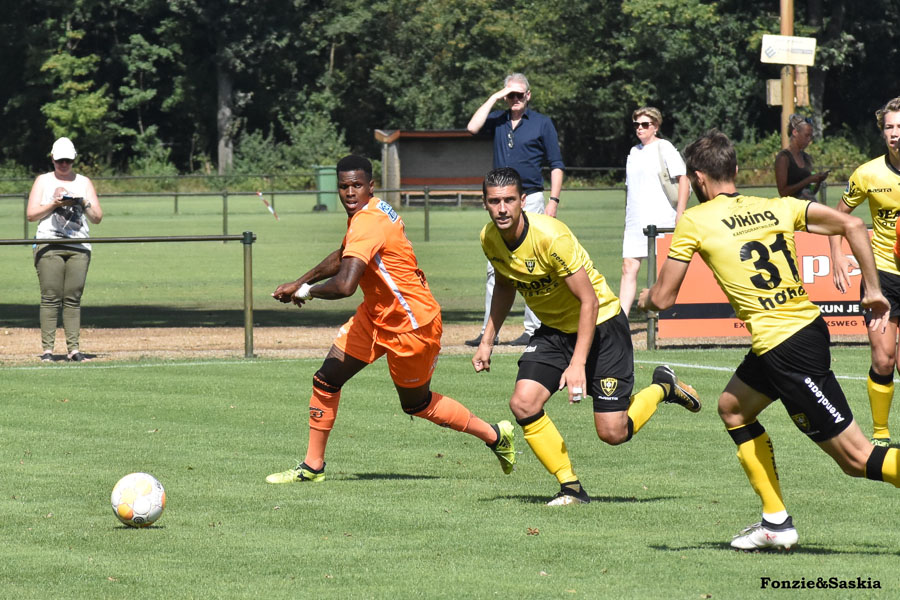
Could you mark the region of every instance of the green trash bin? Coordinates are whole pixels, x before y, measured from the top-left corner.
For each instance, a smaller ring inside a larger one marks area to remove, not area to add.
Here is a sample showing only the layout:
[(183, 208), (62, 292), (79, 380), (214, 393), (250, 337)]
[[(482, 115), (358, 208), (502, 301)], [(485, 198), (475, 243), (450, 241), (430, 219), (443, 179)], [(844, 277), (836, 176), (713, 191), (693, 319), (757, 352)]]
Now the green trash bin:
[(336, 166), (315, 165), (317, 193), (315, 211), (327, 210), (336, 211), (338, 198), (337, 189)]

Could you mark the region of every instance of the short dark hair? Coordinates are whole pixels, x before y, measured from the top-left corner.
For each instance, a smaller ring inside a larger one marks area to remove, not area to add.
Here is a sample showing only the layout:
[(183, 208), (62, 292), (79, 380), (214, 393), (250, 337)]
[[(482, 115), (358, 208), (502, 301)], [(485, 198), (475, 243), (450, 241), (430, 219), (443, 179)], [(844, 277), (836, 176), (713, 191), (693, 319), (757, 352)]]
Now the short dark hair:
[(348, 155), (339, 160), (337, 164), (336, 171), (338, 173), (355, 171), (362, 170), (371, 181), (373, 174), (372, 164), (367, 158), (355, 155)]
[(686, 147), (684, 151), (685, 164), (688, 173), (701, 172), (714, 181), (723, 182), (731, 182), (735, 179), (737, 164), (735, 148), (729, 138), (723, 133), (716, 129), (712, 129)]
[(521, 196), (523, 192), (523, 186), (521, 178), (518, 172), (514, 169), (510, 167), (502, 167), (488, 171), (483, 183), (483, 194), (486, 199), (487, 193), (487, 188), (505, 187), (511, 185), (516, 185), (518, 195)]

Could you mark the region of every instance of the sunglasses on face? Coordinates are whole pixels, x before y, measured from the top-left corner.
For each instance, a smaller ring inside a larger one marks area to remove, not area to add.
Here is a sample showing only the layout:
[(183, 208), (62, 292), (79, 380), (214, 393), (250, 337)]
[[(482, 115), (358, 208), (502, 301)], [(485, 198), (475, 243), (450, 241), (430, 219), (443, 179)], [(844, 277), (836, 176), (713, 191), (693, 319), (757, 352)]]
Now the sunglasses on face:
[(654, 122), (650, 121), (634, 121), (632, 126), (636, 129), (646, 129), (652, 126)]
[(506, 98), (511, 101), (518, 101), (523, 99), (525, 95), (524, 93), (520, 92), (511, 92), (507, 94)]

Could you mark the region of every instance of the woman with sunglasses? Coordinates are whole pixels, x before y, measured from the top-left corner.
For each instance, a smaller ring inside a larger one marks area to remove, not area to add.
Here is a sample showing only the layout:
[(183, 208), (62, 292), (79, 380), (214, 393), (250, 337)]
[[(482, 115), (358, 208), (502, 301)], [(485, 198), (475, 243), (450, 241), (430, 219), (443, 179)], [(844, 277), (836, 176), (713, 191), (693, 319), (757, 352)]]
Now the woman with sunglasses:
[[(631, 148), (626, 165), (626, 215), (623, 245), (623, 261), (619, 297), (623, 311), (627, 316), (635, 297), (637, 277), (641, 262), (647, 256), (648, 246), (647, 238), (643, 231), (650, 223), (662, 228), (673, 228), (686, 207), (690, 192), (690, 185), (686, 176), (685, 165), (677, 149), (668, 141), (658, 137), (659, 128), (662, 122), (661, 112), (656, 108), (647, 106), (633, 111), (633, 126), (639, 143)], [(667, 192), (664, 180), (671, 191)], [(669, 194), (674, 196), (671, 200)]]
[[(35, 180), (28, 199), (26, 214), (28, 221), (38, 221), (35, 239), (81, 239), (89, 237), (88, 221), (96, 225), (102, 220), (103, 212), (93, 185), (88, 178), (73, 171), (73, 163), (77, 153), (70, 139), (63, 137), (56, 140), (51, 149), (54, 170), (38, 176)], [(80, 328), (80, 304), (91, 255), (91, 246), (87, 243), (67, 244), (34, 244), (34, 262), (40, 284), (41, 300), (39, 313), (43, 348), (41, 361), (52, 362), (59, 310), (61, 306), (67, 346), (66, 360), (77, 362), (85, 361), (85, 357), (79, 350)]]
[(814, 173), (812, 159), (805, 151), (812, 139), (813, 131), (811, 120), (807, 117), (797, 114), (792, 114), (789, 119), (788, 129), (789, 141), (788, 148), (782, 150), (776, 155), (775, 164), (775, 175), (778, 192), (781, 197), (790, 196), (812, 201), (817, 201), (816, 195), (821, 184), (826, 178), (830, 172)]

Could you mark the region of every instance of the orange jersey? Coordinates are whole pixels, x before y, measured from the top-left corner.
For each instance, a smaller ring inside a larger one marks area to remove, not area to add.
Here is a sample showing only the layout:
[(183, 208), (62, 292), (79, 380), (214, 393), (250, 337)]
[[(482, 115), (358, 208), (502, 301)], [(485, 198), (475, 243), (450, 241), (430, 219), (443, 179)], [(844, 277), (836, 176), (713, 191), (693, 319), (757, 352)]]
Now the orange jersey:
[(354, 257), (366, 262), (366, 268), (359, 284), (363, 291), (364, 297), (363, 305), (375, 326), (391, 332), (405, 332), (415, 330), (431, 322), (440, 312), (440, 308), (430, 291), (423, 272), (419, 269), (413, 249), (405, 234), (404, 222), (389, 204), (377, 198), (372, 198), (365, 208), (353, 215), (348, 221), (348, 229), (343, 241), (343, 257)]

